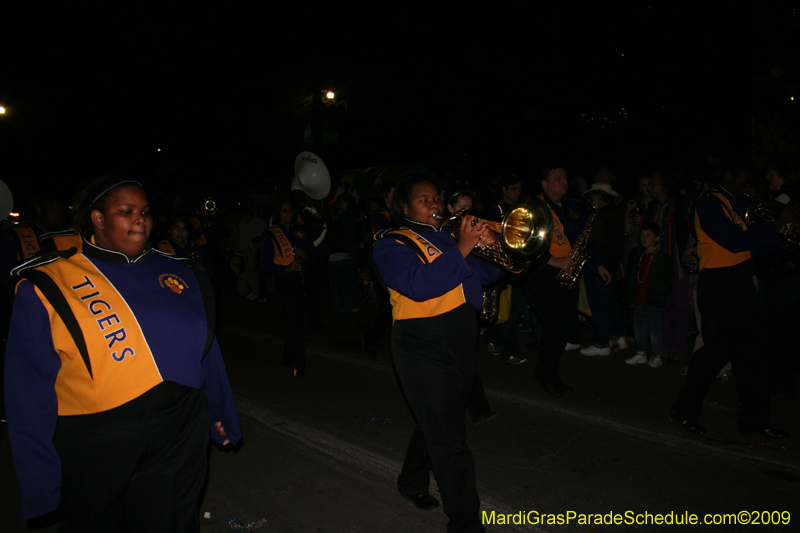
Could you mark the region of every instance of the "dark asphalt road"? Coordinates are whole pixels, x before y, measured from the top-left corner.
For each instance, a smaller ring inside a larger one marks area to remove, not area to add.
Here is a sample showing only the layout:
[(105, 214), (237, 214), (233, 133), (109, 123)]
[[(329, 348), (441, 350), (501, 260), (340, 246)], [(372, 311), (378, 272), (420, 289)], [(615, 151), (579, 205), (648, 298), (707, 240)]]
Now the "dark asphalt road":
[[(795, 531), (800, 521), (800, 428), (797, 395), (784, 395), (773, 398), (773, 424), (797, 436), (780, 443), (787, 451), (747, 446), (753, 440), (735, 433), (736, 400), (734, 380), (714, 385), (701, 420), (710, 432), (704, 438), (687, 435), (665, 417), (682, 381), (677, 364), (669, 362), (660, 369), (623, 364), (631, 350), (606, 357), (585, 357), (575, 351), (564, 354), (564, 380), (577, 390), (563, 399), (550, 398), (532, 384), (533, 362), (513, 367), (494, 358), (481, 346), (479, 368), (493, 408), (502, 415), (497, 421), (479, 427), (468, 423), (468, 440), (475, 457), (482, 508), (489, 514), (545, 514), (671, 513), (675, 515), (757, 511), (789, 511), (792, 523), (761, 526), (671, 526), (580, 524), (577, 517), (562, 525), (487, 525), (487, 531), (552, 531), (575, 532), (632, 531)], [(237, 298), (221, 302), (225, 320), (218, 333), (244, 426), (244, 443), (235, 450), (211, 449), (211, 473), (202, 510), (212, 513), (203, 523), (203, 532), (225, 532), (225, 517), (235, 515), (247, 524), (265, 517), (266, 521), (256, 532), (444, 532), (446, 519), (440, 508), (429, 512), (418, 511), (396, 493), (395, 481), (413, 425), (392, 371), (386, 337), (377, 361), (370, 361), (361, 353), (357, 334), (372, 318), (369, 306), (350, 318), (327, 316), (325, 331), (308, 333), (308, 365), (306, 378), (295, 378), (278, 364), (281, 336), (276, 312), (271, 306)], [(29, 530), (18, 518), (18, 494), (4, 431), (0, 440), (0, 469), (4, 480), (0, 514), (0, 530), (12, 532)], [(591, 336), (591, 325), (585, 325), (583, 335)]]

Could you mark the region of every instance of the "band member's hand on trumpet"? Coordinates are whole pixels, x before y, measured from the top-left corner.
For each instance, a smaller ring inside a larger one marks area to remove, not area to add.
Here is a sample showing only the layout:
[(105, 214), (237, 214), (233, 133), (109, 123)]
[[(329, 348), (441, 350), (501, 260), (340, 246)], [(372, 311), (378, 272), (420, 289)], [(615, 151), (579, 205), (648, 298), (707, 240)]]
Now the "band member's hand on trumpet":
[(458, 241), (458, 247), (462, 254), (466, 258), (471, 253), (476, 246), (485, 246), (496, 242), (496, 234), (487, 228), (485, 222), (471, 214), (468, 214), (462, 217), (459, 230)]

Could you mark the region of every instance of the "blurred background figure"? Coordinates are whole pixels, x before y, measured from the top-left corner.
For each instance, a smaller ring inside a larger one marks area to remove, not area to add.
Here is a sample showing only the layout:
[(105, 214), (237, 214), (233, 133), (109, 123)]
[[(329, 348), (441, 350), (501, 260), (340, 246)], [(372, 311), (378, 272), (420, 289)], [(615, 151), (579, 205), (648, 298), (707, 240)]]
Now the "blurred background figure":
[(213, 277), (213, 266), (206, 253), (205, 247), (189, 239), (189, 235), (192, 227), (189, 217), (178, 215), (171, 218), (168, 223), (167, 228), (167, 237), (156, 245), (156, 249), (177, 257), (187, 257), (197, 262), (204, 267), (206, 273), (209, 277)]
[(587, 268), (583, 274), (588, 300), (596, 330), (592, 345), (581, 349), (581, 354), (589, 356), (610, 356), (612, 346), (621, 350), (627, 348), (622, 311), (618, 297), (616, 274), (623, 255), (624, 241), (624, 216), (617, 210), (615, 202), (620, 196), (608, 183), (595, 183), (584, 194), (596, 214), (590, 238), (598, 253), (592, 268)]
[[(761, 338), (768, 348), (769, 364), (768, 381), (772, 393), (793, 393), (797, 391), (797, 377), (800, 372), (800, 344), (796, 335), (789, 334), (800, 321), (800, 260), (797, 256), (797, 249), (793, 252), (776, 246), (768, 250), (763, 256), (754, 257), (754, 269), (757, 276), (760, 308), (765, 321), (765, 331)], [(797, 187), (800, 182), (800, 169), (796, 158), (784, 155), (773, 158), (768, 164), (766, 178), (767, 189), (760, 198), (768, 202), (775, 202), (779, 205), (797, 205), (798, 197)]]
[(252, 202), (243, 202), (242, 209), (242, 217), (238, 225), (239, 233), (238, 246), (242, 256), (242, 270), (239, 276), (238, 287), (239, 294), (256, 301), (259, 297), (259, 278), (256, 270), (258, 246), (261, 241), (263, 233), (267, 228), (266, 222), (257, 215)]
[(331, 291), (332, 301), (335, 313), (342, 315), (357, 312), (361, 303), (361, 285), (358, 279), (358, 271), (356, 257), (358, 250), (358, 240), (359, 234), (358, 217), (348, 214), (348, 210), (352, 211), (353, 197), (346, 193), (339, 196), (337, 203), (330, 210), (330, 220), (327, 224), (328, 230), (324, 243), (328, 252), (328, 273)]
[(279, 204), (278, 212), (272, 217), (277, 223), (266, 231), (262, 247), (261, 268), (274, 277), (276, 295), (282, 319), (286, 328), (286, 335), (282, 351), (281, 364), (290, 368), (295, 376), (305, 376), (306, 362), (303, 332), (308, 303), (306, 295), (307, 289), (304, 268), (317, 260), (316, 246), (309, 240), (304, 226), (297, 224), (293, 205), (288, 199)]

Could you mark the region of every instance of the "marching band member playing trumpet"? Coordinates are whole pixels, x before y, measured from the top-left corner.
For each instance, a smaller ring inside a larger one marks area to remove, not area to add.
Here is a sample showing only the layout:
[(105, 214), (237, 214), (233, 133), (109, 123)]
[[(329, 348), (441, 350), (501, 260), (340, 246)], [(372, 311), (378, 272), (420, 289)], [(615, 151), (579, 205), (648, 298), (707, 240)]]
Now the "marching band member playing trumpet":
[(482, 532), (473, 458), (467, 445), (464, 412), (476, 375), (477, 313), (481, 305), (482, 287), (503, 276), (502, 270), (470, 256), (473, 247), (497, 241), (495, 234), (487, 230), (470, 215), (463, 216), (456, 241), (448, 232), (442, 232), (442, 208), (437, 187), (426, 177), (411, 175), (397, 184), (391, 206), (392, 220), (399, 228), (384, 232), (374, 246), (374, 260), (383, 281), (389, 289), (393, 308), (392, 353), (399, 380), (417, 425), (408, 447), (403, 468), (398, 478), (398, 490), (419, 509), (428, 510), (438, 507), (438, 500), (429, 494), (430, 472), (434, 472), (440, 489), (450, 532)]

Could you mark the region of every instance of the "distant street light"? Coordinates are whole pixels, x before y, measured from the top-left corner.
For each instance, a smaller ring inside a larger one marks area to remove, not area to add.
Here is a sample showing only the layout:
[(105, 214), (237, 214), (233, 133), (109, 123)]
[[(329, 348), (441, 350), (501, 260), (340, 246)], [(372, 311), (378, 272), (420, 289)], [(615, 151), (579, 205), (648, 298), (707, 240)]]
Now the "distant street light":
[(0, 106), (0, 114), (4, 114), (6, 113), (6, 109), (2, 106)]
[(328, 107), (332, 106), (337, 107), (340, 105), (344, 105), (346, 110), (348, 109), (347, 101), (336, 101), (336, 92), (329, 90), (323, 90), (322, 93), (323, 93), (322, 100), (325, 106)]

